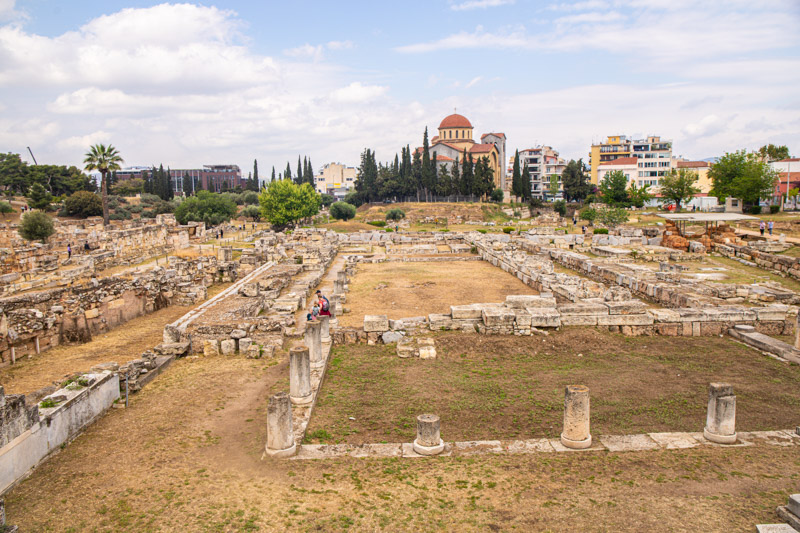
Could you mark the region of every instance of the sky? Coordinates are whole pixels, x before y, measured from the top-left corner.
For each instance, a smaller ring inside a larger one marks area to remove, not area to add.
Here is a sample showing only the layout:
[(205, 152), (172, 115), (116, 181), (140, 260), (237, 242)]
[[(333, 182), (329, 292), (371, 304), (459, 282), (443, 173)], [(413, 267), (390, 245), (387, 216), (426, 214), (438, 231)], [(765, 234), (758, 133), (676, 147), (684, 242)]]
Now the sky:
[(655, 136), (673, 140), (674, 154), (696, 160), (740, 149), (756, 149), (765, 143), (786, 144), (797, 157), (800, 147), (800, 0), (576, 0), (536, 1), (516, 0), (338, 1), (210, 1), (202, 3), (161, 3), (138, 0), (0, 0), (0, 151), (19, 153), (30, 163), (29, 146), (40, 164), (79, 165), (91, 143), (112, 143), (129, 166), (163, 164), (172, 168), (196, 168), (205, 164), (239, 164), (246, 175), (257, 158), (261, 177), (290, 161), (294, 171), (299, 153), (310, 157), (315, 169), (334, 161), (356, 166), (365, 147), (375, 150), (379, 160), (390, 161), (403, 145), (420, 146), (426, 126), (433, 136), (441, 119), (456, 110), (470, 119), (476, 133), (505, 132), (508, 152), (544, 144), (554, 147), (567, 159), (587, 158), (590, 145), (610, 135)]

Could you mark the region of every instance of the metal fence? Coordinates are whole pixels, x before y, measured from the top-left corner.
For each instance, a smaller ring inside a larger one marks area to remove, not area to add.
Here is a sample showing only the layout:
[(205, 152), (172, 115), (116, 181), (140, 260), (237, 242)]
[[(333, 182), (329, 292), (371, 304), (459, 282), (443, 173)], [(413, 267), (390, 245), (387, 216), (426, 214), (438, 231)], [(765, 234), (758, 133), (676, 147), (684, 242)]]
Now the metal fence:
[(428, 195), (427, 198), (423, 195), (418, 196), (420, 197), (414, 196), (401, 197), (396, 199), (397, 202), (416, 202), (439, 203), (443, 203), (480, 202), (481, 198), (477, 196), (469, 195), (433, 196)]

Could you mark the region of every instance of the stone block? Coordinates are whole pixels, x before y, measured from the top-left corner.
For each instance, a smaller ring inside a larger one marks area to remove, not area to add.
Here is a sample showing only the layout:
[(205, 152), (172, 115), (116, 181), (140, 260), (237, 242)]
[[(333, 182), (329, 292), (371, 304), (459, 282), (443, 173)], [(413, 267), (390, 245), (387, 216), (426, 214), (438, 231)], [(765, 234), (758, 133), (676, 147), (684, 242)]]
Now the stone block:
[(652, 325), (654, 321), (653, 317), (647, 313), (642, 314), (624, 315), (618, 315), (598, 316), (598, 325), (603, 326), (637, 326)]
[(792, 512), (795, 516), (800, 517), (800, 494), (791, 494), (788, 500), (787, 509)]
[(531, 324), (531, 314), (527, 310), (523, 309), (514, 309), (515, 317), (515, 323), (517, 328), (530, 328)]
[(544, 297), (540, 295), (510, 295), (506, 297), (506, 305), (511, 308), (518, 309), (544, 307), (556, 307), (556, 302), (554, 297)]
[(482, 319), (484, 324), (488, 327), (512, 327), (515, 318), (515, 314), (512, 310), (505, 308), (484, 308), (482, 311)]
[(247, 334), (244, 330), (238, 329), (234, 329), (236, 330), (231, 331), (230, 336), (233, 339), (241, 339), (247, 336)]
[(557, 307), (562, 316), (569, 315), (590, 315), (609, 314), (609, 308), (605, 304), (598, 302), (576, 302), (574, 303), (569, 303), (558, 305)]
[(99, 317), (99, 313), (100, 313), (98, 308), (92, 308), (94, 309), (89, 309), (85, 311), (85, 318), (88, 319), (93, 319)]
[(415, 340), (410, 338), (404, 338), (397, 342), (396, 347), (396, 352), (399, 358), (406, 358), (417, 357), (418, 355), (416, 344)]
[(260, 346), (256, 344), (250, 344), (247, 349), (245, 353), (248, 359), (258, 359), (262, 357)]
[(596, 326), (598, 323), (598, 315), (563, 315), (563, 313), (560, 317), (561, 326)]
[(172, 355), (178, 357), (180, 357), (187, 354), (190, 348), (191, 344), (190, 342), (179, 342), (177, 343), (162, 343), (154, 347), (153, 350), (156, 354), (163, 355)]
[(679, 321), (680, 315), (676, 312), (672, 310), (666, 309), (659, 309), (656, 308), (652, 309), (648, 309), (647, 311), (654, 319), (655, 323), (674, 323)]
[(560, 314), (556, 308), (529, 308), (528, 312), (531, 316), (531, 327), (550, 327), (555, 328), (561, 326), (561, 319)]
[(429, 328), (434, 331), (439, 330), (448, 330), (454, 328), (455, 324), (450, 315), (440, 314), (430, 314), (428, 317), (429, 324)]
[(384, 344), (390, 344), (395, 343), (399, 341), (404, 338), (404, 335), (396, 331), (386, 331), (380, 336)]
[(458, 305), (450, 307), (451, 312), (450, 316), (454, 319), (474, 319), (482, 317), (482, 309), (479, 305), (473, 304), (468, 305)]
[(215, 339), (210, 340), (204, 340), (203, 347), (203, 352), (205, 356), (214, 356), (219, 355), (219, 341)]
[(236, 346), (236, 341), (232, 339), (225, 339), (220, 342), (220, 351), (222, 355), (229, 356), (235, 354)]
[(247, 354), (250, 347), (253, 343), (252, 339), (248, 337), (238, 339), (238, 346), (239, 352), (243, 354)]
[(389, 330), (389, 323), (388, 319), (386, 315), (366, 315), (364, 318), (364, 331), (369, 333), (370, 332), (377, 332), (381, 333)]
[(610, 315), (631, 315), (644, 313), (647, 307), (644, 303), (638, 300), (629, 300), (625, 301), (606, 301), (605, 304), (608, 307)]

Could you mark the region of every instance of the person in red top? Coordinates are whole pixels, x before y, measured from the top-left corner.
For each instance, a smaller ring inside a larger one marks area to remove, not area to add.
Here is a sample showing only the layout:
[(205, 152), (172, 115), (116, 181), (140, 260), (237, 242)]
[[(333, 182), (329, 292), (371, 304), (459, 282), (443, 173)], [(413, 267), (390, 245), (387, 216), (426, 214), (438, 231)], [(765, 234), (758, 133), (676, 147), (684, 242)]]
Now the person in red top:
[(320, 310), (319, 315), (322, 316), (331, 316), (329, 300), (322, 294), (320, 290), (317, 290), (316, 293), (317, 297), (318, 297)]

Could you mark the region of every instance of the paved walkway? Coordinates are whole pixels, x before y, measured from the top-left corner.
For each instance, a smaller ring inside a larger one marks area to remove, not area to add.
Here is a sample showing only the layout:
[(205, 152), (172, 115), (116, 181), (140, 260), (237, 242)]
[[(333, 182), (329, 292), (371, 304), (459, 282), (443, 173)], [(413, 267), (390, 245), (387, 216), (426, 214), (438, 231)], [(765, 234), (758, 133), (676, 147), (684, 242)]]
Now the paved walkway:
[[(739, 235), (744, 235), (761, 237), (760, 231), (740, 228), (736, 228), (735, 233)], [(780, 234), (769, 235), (766, 230), (763, 238), (767, 240), (778, 241), (780, 240)], [(786, 236), (784, 240), (788, 243), (800, 245), (800, 238)]]
[[(485, 441), (453, 442), (445, 443), (445, 449), (439, 456), (461, 456), (495, 454), (520, 454), (589, 451), (604, 451), (613, 452), (642, 451), (664, 449), (682, 449), (706, 446), (732, 448), (759, 445), (786, 446), (800, 446), (800, 427), (793, 430), (738, 432), (738, 441), (730, 446), (713, 443), (705, 439), (702, 432), (653, 433), (630, 435), (600, 435), (589, 449), (575, 450), (564, 447), (558, 439), (538, 439), (503, 441), (499, 440)], [(293, 460), (320, 459), (343, 457), (393, 457), (416, 458), (426, 457), (415, 452), (411, 443), (378, 443), (374, 444), (302, 445)]]

